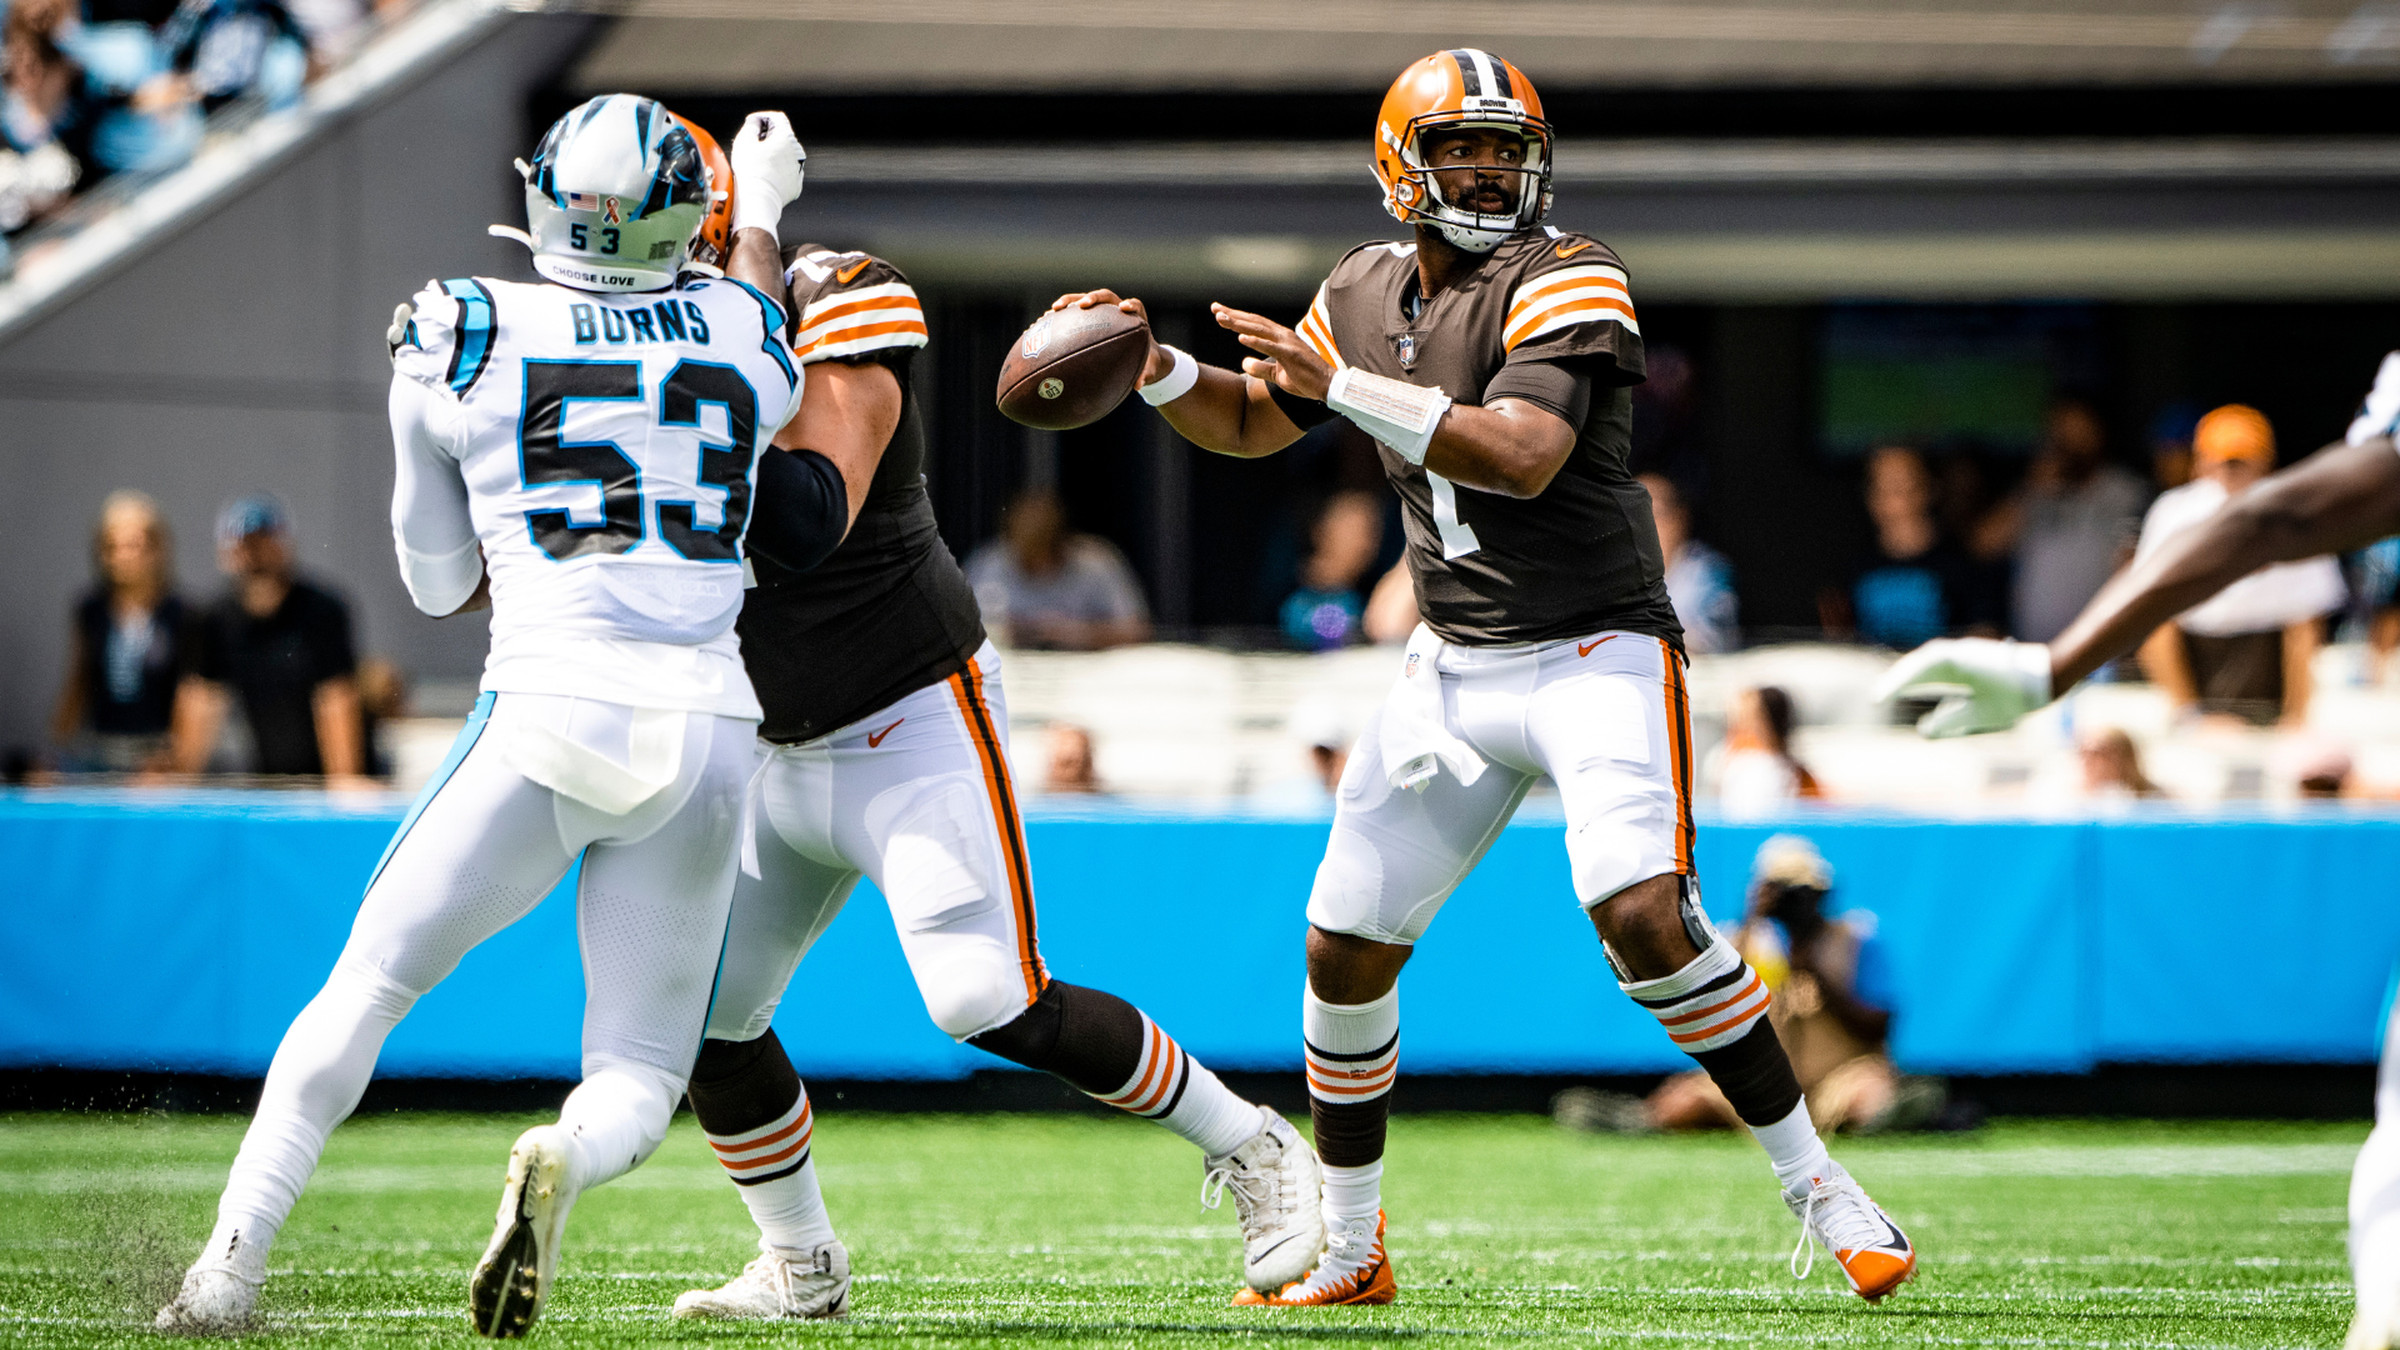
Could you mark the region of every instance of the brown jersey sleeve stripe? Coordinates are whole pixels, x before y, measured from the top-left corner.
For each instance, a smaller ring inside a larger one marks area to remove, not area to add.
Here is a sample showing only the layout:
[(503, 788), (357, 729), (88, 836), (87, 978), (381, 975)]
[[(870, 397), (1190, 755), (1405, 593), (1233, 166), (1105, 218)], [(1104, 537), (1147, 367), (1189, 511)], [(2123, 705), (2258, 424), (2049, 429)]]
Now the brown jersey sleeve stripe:
[(1688, 693), (1679, 657), (1673, 647), (1662, 639), (1659, 643), (1664, 671), (1665, 713), (1676, 807), (1674, 846), (1677, 875), (1692, 875), (1696, 872), (1693, 859), (1696, 837), (1692, 806), (1692, 757), (1689, 736)]
[(1026, 846), (1005, 757), (985, 703), (980, 665), (971, 658), (965, 670), (947, 678), (980, 759), (1003, 856), (1002, 860), (1017, 917), (1019, 955), (1029, 1002), (1038, 997), (1047, 978), (1038, 954), (1035, 915)]

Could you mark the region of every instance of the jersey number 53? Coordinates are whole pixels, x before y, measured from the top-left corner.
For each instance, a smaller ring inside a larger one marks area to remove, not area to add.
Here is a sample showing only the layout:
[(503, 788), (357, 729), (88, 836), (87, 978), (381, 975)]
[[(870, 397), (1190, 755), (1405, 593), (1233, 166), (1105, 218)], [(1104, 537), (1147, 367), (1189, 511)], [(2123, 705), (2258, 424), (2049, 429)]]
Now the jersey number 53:
[[(564, 507), (525, 512), (532, 539), (552, 560), (563, 561), (589, 554), (624, 555), (645, 540), (648, 516), (641, 467), (612, 440), (570, 441), (563, 436), (564, 411), (569, 402), (642, 402), (640, 361), (559, 361), (529, 360), (524, 363), (524, 400), (519, 429), (521, 476), (526, 488), (587, 483), (601, 489), (603, 510), (599, 523), (579, 525)], [(723, 492), (722, 523), (713, 529), (699, 528), (695, 501), (656, 500), (655, 516), (660, 537), (685, 560), (734, 563), (747, 521), (756, 448), (757, 396), (734, 366), (684, 359), (659, 382), (656, 418), (659, 427), (701, 429), (701, 408), (712, 404), (725, 410), (728, 445), (702, 439), (695, 482)]]

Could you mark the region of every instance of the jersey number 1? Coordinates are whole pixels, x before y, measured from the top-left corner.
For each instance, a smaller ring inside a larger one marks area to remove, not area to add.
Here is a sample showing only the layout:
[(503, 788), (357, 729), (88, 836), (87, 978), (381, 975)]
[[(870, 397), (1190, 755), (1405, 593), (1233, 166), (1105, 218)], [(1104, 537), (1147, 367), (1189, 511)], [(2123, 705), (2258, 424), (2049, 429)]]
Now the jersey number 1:
[(1472, 527), (1459, 517), (1455, 485), (1449, 480), (1428, 470), (1426, 474), (1431, 495), (1433, 516), (1437, 526), (1445, 560), (1453, 560), (1480, 551), (1480, 542)]
[[(562, 561), (592, 553), (622, 555), (640, 544), (647, 532), (640, 467), (612, 441), (568, 441), (562, 434), (565, 406), (572, 401), (641, 401), (641, 365), (636, 361), (525, 361), (525, 398), (519, 433), (521, 473), (525, 487), (589, 483), (602, 491), (602, 520), (579, 526), (566, 508), (528, 511), (525, 516), (534, 542), (552, 559)], [(700, 429), (702, 407), (711, 403), (725, 409), (729, 445), (701, 440), (697, 482), (723, 491), (722, 524), (712, 530), (698, 527), (694, 501), (658, 501), (655, 512), (661, 537), (685, 559), (708, 562), (735, 562), (750, 507), (750, 472), (755, 456), (757, 395), (737, 369), (717, 363), (688, 360), (679, 363), (659, 385), (657, 421), (661, 427)]]

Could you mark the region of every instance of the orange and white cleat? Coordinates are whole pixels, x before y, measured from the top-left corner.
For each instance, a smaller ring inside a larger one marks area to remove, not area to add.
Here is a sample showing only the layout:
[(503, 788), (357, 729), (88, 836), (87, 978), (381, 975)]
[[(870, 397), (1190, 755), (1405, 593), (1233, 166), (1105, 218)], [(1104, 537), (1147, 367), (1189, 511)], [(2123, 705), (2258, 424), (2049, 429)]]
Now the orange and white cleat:
[(1275, 1294), (1264, 1294), (1245, 1286), (1232, 1299), (1234, 1306), (1317, 1306), (1390, 1304), (1397, 1299), (1397, 1287), (1384, 1246), (1385, 1217), (1379, 1210), (1371, 1226), (1365, 1219), (1338, 1223), (1328, 1218), (1326, 1248), (1313, 1269)]
[(1786, 1203), (1801, 1221), (1803, 1233), (1790, 1261), (1795, 1278), (1806, 1279), (1813, 1264), (1815, 1247), (1820, 1245), (1833, 1256), (1854, 1292), (1870, 1303), (1877, 1303), (1915, 1275), (1917, 1254), (1908, 1238), (1837, 1162), (1828, 1176), (1811, 1179), (1805, 1186), (1784, 1191)]

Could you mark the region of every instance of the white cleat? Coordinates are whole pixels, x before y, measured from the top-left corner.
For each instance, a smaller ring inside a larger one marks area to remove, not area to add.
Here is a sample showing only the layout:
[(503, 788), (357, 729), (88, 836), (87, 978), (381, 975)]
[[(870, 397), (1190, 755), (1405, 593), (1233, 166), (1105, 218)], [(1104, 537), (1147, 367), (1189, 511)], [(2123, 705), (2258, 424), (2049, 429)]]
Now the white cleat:
[(1837, 1162), (1831, 1165), (1830, 1174), (1784, 1192), (1785, 1202), (1802, 1224), (1802, 1236), (1790, 1259), (1794, 1277), (1804, 1280), (1813, 1266), (1815, 1245), (1821, 1245), (1836, 1261), (1854, 1292), (1871, 1304), (1879, 1301), (1915, 1275), (1917, 1257), (1908, 1238)]
[(1293, 1127), (1274, 1111), (1261, 1106), (1262, 1129), (1228, 1154), (1207, 1159), (1202, 1195), (1203, 1208), (1215, 1209), (1228, 1190), (1234, 1197), (1244, 1242), (1244, 1279), (1252, 1289), (1271, 1293), (1304, 1276), (1315, 1265), (1325, 1243), (1320, 1177), (1315, 1156)]
[(492, 1241), (471, 1275), (469, 1293), (470, 1322), (477, 1334), (494, 1339), (522, 1337), (536, 1319), (554, 1279), (565, 1220), (576, 1198), (570, 1182), (568, 1134), (558, 1125), (542, 1125), (524, 1132), (513, 1147)]
[(2395, 1317), (2395, 1310), (2388, 1306), (2370, 1309), (2362, 1304), (2355, 1312), (2344, 1342), (2344, 1350), (2392, 1350), (2400, 1327), (2400, 1317)]
[(156, 1314), (153, 1327), (162, 1332), (191, 1335), (227, 1335), (248, 1329), (264, 1275), (253, 1275), (231, 1252), (216, 1258), (206, 1258), (186, 1273), (176, 1297)]
[(690, 1290), (676, 1298), (672, 1314), (679, 1318), (757, 1320), (840, 1318), (850, 1309), (851, 1268), (845, 1247), (836, 1239), (815, 1247), (806, 1263), (790, 1261), (773, 1248), (765, 1248), (736, 1278), (715, 1290)]

